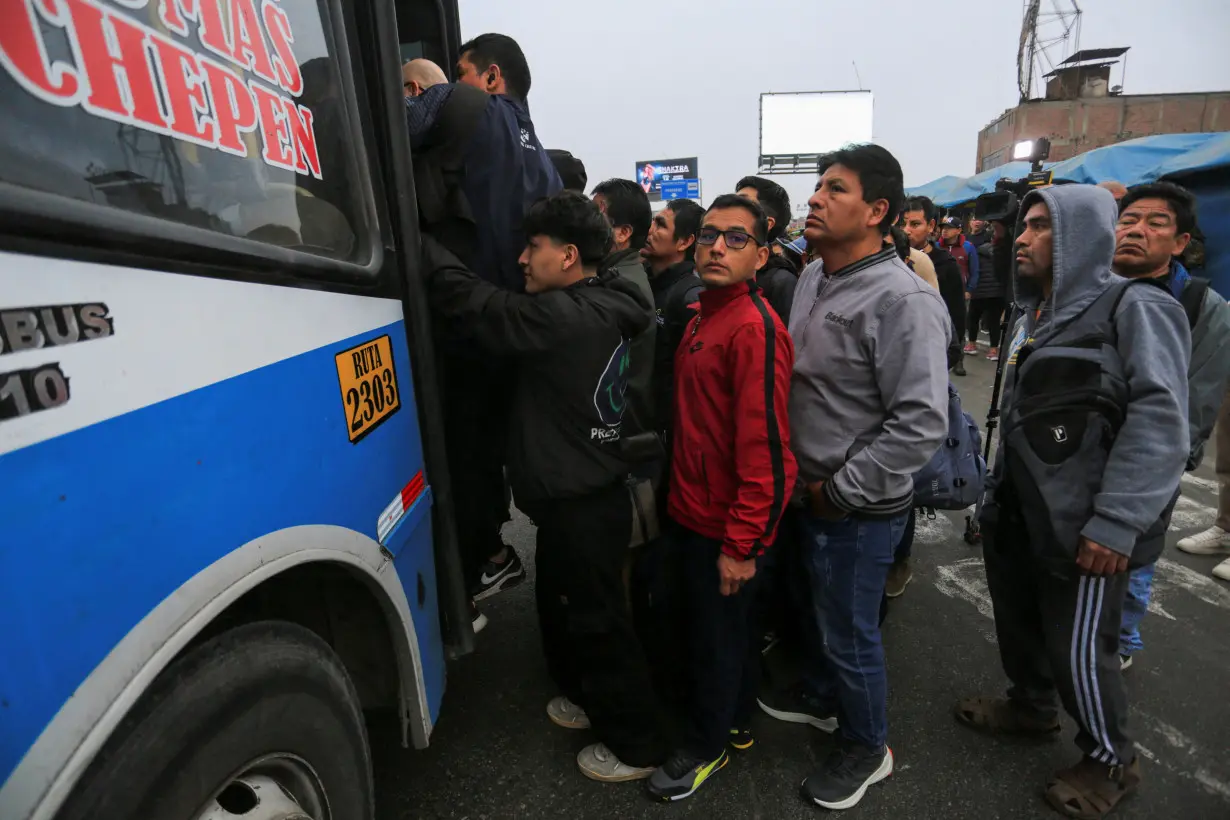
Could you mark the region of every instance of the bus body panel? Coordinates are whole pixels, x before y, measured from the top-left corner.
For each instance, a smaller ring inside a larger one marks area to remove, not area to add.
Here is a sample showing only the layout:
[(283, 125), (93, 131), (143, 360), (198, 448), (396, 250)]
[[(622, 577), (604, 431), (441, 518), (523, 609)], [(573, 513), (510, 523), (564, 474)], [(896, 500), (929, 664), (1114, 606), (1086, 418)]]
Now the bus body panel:
[[(0, 420), (0, 624), (5, 642), (0, 658), (0, 780), (5, 780), (74, 693), (134, 628), (191, 579), (247, 543), (303, 525), (343, 528), (368, 539), (374, 565), (392, 555), (412, 615), (422, 677), (418, 687), (433, 720), (443, 691), (444, 662), (435, 590), (429, 488), (426, 483), (405, 328), (398, 300), (287, 288), (0, 252), (0, 315), (9, 341), (0, 354), (0, 399), (18, 389), (9, 376), (21, 371), (27, 409), (57, 392), (46, 377), (37, 397), (27, 374), (55, 366), (68, 386), (67, 402)], [(389, 368), (399, 405), (381, 419), (374, 408), (346, 405), (346, 386), (363, 380), (341, 367), (353, 360), (355, 367)], [(30, 315), (57, 326), (32, 338)], [(367, 409), (374, 418), (353, 441), (355, 424)], [(177, 602), (192, 611), (209, 601)], [(101, 331), (100, 304), (112, 330)]]

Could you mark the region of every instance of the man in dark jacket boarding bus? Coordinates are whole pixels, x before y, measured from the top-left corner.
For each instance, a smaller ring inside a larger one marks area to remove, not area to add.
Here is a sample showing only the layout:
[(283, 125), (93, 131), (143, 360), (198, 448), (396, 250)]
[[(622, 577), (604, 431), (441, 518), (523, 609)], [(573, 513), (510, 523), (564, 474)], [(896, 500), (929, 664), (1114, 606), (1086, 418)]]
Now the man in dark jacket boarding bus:
[(576, 761), (583, 774), (598, 781), (615, 782), (647, 777), (666, 755), (649, 671), (627, 607), (622, 571), (632, 535), (632, 504), (625, 480), (630, 468), (620, 452), (626, 385), (638, 364), (630, 359), (631, 340), (653, 322), (652, 306), (638, 287), (612, 270), (598, 271), (612, 244), (610, 225), (597, 206), (578, 192), (562, 192), (532, 207), (524, 219), (527, 245), (520, 258), (527, 292), (520, 294), (488, 282), (466, 270), (440, 246), (425, 238), (430, 291), (434, 307), (447, 317), (464, 321), (479, 348), (514, 359), (518, 369), (512, 407), (508, 462), (514, 501), (536, 523), (536, 602), (548, 670), (560, 694), (547, 704), (547, 715), (556, 725), (573, 729), (592, 728), (598, 742), (581, 750)]

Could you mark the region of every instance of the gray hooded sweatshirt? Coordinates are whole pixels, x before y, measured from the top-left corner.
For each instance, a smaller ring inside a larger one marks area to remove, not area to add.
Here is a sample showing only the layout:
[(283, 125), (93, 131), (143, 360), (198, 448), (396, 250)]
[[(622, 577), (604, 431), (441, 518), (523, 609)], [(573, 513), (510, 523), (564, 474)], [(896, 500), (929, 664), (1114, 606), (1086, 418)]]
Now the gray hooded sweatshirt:
[[(1190, 351), (1188, 321), (1179, 303), (1163, 288), (1142, 282), (1128, 287), (1113, 316), (1117, 354), (1126, 388), (1126, 404), (1121, 424), (1108, 453), (1099, 486), (1093, 496), (1093, 513), (1079, 534), (1120, 554), (1132, 556), (1139, 536), (1151, 529), (1175, 496), (1188, 454), (1187, 376)], [(1051, 299), (1043, 301), (1038, 283), (1013, 273), (1018, 305), (1024, 311), (1012, 334), (1004, 375), (1001, 414), (1007, 420), (1012, 410), (1018, 355), (1025, 344), (1039, 351), (1062, 332), (1068, 338), (1093, 320), (1082, 314), (1105, 290), (1125, 281), (1111, 272), (1117, 215), (1115, 202), (1110, 192), (1090, 185), (1067, 185), (1033, 191), (1022, 201), (1022, 214), (1040, 200), (1048, 206), (1053, 224), (1053, 282)], [(994, 489), (1005, 479), (1005, 447), (1002, 441), (987, 488), (987, 508), (994, 514)], [(1050, 486), (1045, 491), (1062, 495), (1063, 488)], [(1071, 496), (1080, 496), (1085, 489), (1072, 486)], [(1063, 549), (1074, 553), (1077, 544), (1064, 544)]]
[(889, 518), (911, 509), (913, 498), (913, 475), (930, 461), (947, 434), (948, 385), (946, 352), (951, 321), (939, 293), (912, 272), (891, 247), (828, 274), (819, 260), (805, 268), (796, 287), (789, 328), (796, 349), (790, 399), (791, 447), (798, 461), (800, 478), (806, 484), (822, 480), (828, 500), (844, 512), (870, 518)]

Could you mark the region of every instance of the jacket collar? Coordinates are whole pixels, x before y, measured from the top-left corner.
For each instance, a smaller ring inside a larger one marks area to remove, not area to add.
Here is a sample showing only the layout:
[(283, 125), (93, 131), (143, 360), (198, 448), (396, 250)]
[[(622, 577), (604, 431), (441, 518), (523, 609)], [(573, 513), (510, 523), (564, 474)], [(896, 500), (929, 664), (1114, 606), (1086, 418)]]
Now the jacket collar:
[(702, 315), (712, 315), (740, 297), (747, 295), (753, 290), (760, 290), (754, 279), (722, 287), (702, 290), (699, 295)]
[(690, 260), (684, 260), (665, 269), (655, 276), (647, 268), (652, 290), (659, 293), (669, 288), (681, 279), (694, 273), (694, 262)]
[(884, 246), (882, 250), (851, 263), (829, 274), (830, 277), (840, 277), (849, 275), (868, 268), (887, 260), (898, 258), (894, 247)]

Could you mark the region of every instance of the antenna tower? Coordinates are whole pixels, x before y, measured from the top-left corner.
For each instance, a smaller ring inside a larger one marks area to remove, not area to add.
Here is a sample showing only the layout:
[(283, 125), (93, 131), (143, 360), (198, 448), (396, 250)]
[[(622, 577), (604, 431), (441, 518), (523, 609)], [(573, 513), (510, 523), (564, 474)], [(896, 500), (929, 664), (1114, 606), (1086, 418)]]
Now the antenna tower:
[(1017, 56), (1018, 84), (1021, 103), (1033, 99), (1035, 86), (1041, 85), (1041, 76), (1055, 69), (1058, 64), (1079, 49), (1080, 31), (1082, 11), (1075, 0), (1024, 0), (1022, 25)]

